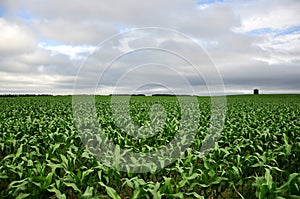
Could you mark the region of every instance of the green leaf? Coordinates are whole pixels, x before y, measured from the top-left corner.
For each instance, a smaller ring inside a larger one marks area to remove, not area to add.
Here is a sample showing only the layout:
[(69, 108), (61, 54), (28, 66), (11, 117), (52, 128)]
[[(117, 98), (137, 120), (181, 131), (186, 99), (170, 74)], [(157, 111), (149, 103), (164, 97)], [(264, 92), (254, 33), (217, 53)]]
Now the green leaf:
[(59, 190), (54, 187), (53, 188), (49, 189), (51, 188), (47, 189), (49, 192), (54, 192), (55, 193), (57, 198), (60, 199), (66, 199), (66, 198), (65, 194), (63, 194), (59, 191), (61, 190)]
[(292, 199), (300, 199), (300, 196), (294, 195), (290, 195), (289, 198)]
[(202, 187), (209, 187), (211, 185), (209, 184), (198, 184)]
[(239, 172), (240, 173), (238, 168), (235, 166), (232, 167), (232, 168), (237, 176), (239, 176)]
[(262, 163), (258, 162), (260, 163), (257, 163), (251, 166), (252, 167), (262, 167), (263, 166)]
[(88, 186), (85, 191), (83, 195), (81, 196), (84, 197), (92, 197), (93, 196), (93, 192), (94, 188), (89, 186)]
[(18, 195), (16, 199), (23, 199), (29, 196), (31, 194), (28, 194), (22, 193)]
[(269, 191), (269, 189), (267, 185), (265, 184), (264, 184), (260, 187), (259, 198), (260, 199), (265, 199), (266, 197), (266, 195)]
[(67, 187), (71, 187), (76, 191), (80, 193), (82, 192), (80, 190), (75, 183), (63, 182), (63, 185), (64, 183)]
[(169, 194), (166, 196), (171, 196), (171, 198), (177, 198), (184, 199), (184, 197), (183, 193), (179, 192), (180, 193), (173, 194)]
[(121, 198), (116, 191), (116, 190), (108, 186), (106, 186), (106, 190), (109, 196), (114, 199), (121, 199)]
[(118, 169), (120, 165), (119, 166), (120, 162), (120, 157), (121, 159), (120, 152), (120, 146), (118, 145), (116, 145), (114, 153), (114, 164), (115, 168), (117, 168)]
[(205, 199), (204, 196), (200, 196), (198, 193), (194, 192), (190, 193), (186, 193), (186, 195), (192, 195), (195, 197), (193, 198), (201, 199)]
[(134, 188), (134, 184), (133, 183), (130, 179), (126, 178), (125, 177), (125, 182), (123, 184), (124, 187), (125, 183), (128, 187), (133, 188)]
[(114, 199), (121, 199), (121, 198), (118, 194), (114, 188), (113, 190), (113, 188), (106, 185), (102, 182), (99, 182), (100, 185), (106, 188), (106, 191), (109, 196)]
[(160, 190), (164, 193), (164, 192), (168, 192), (171, 193), (172, 191), (172, 186), (171, 182), (172, 178), (170, 178), (163, 176), (164, 180), (164, 182)]
[(21, 157), (19, 156), (22, 154), (23, 148), (23, 144), (21, 144), (16, 153), (15, 158)]
[(52, 180), (53, 174), (52, 172), (48, 174), (45, 180), (43, 187), (46, 188), (50, 185)]
[[(20, 187), (24, 186), (24, 188), (27, 183), (28, 185), (28, 179), (26, 178), (27, 179), (23, 179), (19, 181), (14, 181), (10, 183), (8, 187), (9, 189), (13, 187)], [(18, 185), (15, 185), (16, 184)]]
[(9, 177), (6, 175), (0, 174), (0, 179), (5, 179)]
[(83, 158), (87, 158), (88, 160), (91, 156), (90, 153), (89, 153), (86, 151), (84, 151), (81, 156)]
[(81, 181), (83, 181), (86, 177), (87, 176), (91, 173), (94, 172), (94, 169), (89, 169), (87, 170), (82, 172)]
[(161, 184), (157, 182), (154, 186), (151, 184), (149, 184), (153, 187), (146, 189), (150, 192), (151, 192), (152, 195), (154, 199), (160, 199), (162, 196), (159, 189), (160, 185)]
[(217, 179), (213, 182), (210, 184), (219, 184), (223, 181), (227, 181), (228, 179), (229, 178), (221, 177), (217, 177)]
[(54, 145), (52, 150), (51, 153), (54, 154), (55, 150), (59, 148), (61, 144), (59, 143), (55, 143), (55, 145)]
[(192, 175), (187, 177), (186, 179), (191, 180), (197, 179), (196, 178), (200, 175), (197, 173), (193, 173)]
[(265, 176), (266, 182), (268, 186), (269, 190), (273, 189), (272, 188), (273, 180), (271, 173), (270, 175), (270, 170), (268, 169), (266, 169)]
[(208, 171), (211, 167), (206, 158), (203, 158), (204, 164), (205, 169), (208, 169)]
[(131, 198), (132, 199), (139, 199), (140, 197), (140, 192), (141, 192), (140, 188), (136, 188), (135, 190), (134, 188), (133, 194)]
[(33, 161), (32, 160), (28, 160), (27, 165), (28, 167), (33, 166)]

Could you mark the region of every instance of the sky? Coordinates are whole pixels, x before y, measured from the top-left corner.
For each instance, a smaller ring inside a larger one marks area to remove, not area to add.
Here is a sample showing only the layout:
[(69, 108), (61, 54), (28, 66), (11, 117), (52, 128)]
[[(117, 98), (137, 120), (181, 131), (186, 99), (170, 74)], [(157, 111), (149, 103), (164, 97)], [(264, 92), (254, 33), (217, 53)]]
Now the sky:
[[(300, 93), (300, 0), (178, 0), (160, 0), (144, 1), (136, 0), (118, 1), (114, 0), (108, 1), (91, 0), (87, 1), (73, 0), (48, 0), (43, 1), (33, 0), (1, 0), (0, 5), (0, 93), (73, 94), (77, 88), (78, 92), (103, 94), (118, 93), (160, 93), (193, 94), (202, 95), (223, 93), (230, 94), (249, 94), (257, 87), (261, 93)], [(195, 42), (202, 50), (198, 51), (194, 49)], [(222, 81), (214, 80), (217, 75)], [(169, 49), (176, 51), (173, 55)], [(158, 47), (152, 50), (147, 47)], [(153, 32), (153, 28), (158, 30)]]

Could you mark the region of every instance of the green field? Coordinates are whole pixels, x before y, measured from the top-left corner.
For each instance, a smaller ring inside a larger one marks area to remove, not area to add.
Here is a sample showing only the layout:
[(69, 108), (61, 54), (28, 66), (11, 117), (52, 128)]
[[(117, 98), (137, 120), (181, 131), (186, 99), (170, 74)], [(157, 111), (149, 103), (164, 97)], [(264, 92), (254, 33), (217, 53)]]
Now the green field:
[[(239, 96), (227, 96), (227, 109), (224, 127), (216, 145), (204, 158), (199, 157), (199, 151), (208, 128), (210, 119), (210, 97), (198, 97), (200, 114), (197, 133), (193, 142), (189, 149), (177, 160), (163, 169), (154, 172), (140, 173), (127, 173), (105, 166), (95, 159), (82, 143), (74, 123), (73, 117), (71, 96), (8, 97), (0, 97), (0, 198), (273, 198), (300, 198), (300, 95), (243, 95)], [(97, 96), (96, 101), (98, 120), (108, 138), (123, 149), (144, 153), (155, 150), (164, 145), (175, 135), (180, 123), (180, 107), (175, 97), (132, 97), (130, 101), (130, 115), (135, 124), (142, 125), (150, 123), (149, 109), (155, 103), (160, 103), (166, 110), (166, 123), (157, 135), (147, 138), (133, 139), (124, 131), (115, 124), (111, 112), (110, 101), (111, 97)]]

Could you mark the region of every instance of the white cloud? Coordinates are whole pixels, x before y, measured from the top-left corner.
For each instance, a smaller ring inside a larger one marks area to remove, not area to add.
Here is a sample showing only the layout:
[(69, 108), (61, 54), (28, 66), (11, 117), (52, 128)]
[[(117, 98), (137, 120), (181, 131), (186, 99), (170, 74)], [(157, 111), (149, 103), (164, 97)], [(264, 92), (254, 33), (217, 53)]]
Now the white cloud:
[(243, 20), (242, 24), (241, 31), (245, 32), (257, 29), (265, 28), (276, 29), (283, 29), (291, 27), (299, 24), (300, 13), (294, 10), (289, 10), (282, 8), (281, 9), (277, 9), (270, 12), (262, 13), (261, 15), (257, 15), (249, 17)]
[[(300, 49), (300, 35), (299, 31), (290, 32), (291, 28), (300, 27), (300, 0), (267, 0), (247, 1), (237, 0), (215, 1), (204, 1), (205, 5), (193, 0), (141, 1), (137, 0), (100, 2), (96, 0), (85, 1), (75, 0), (68, 0), (64, 1), (54, 0), (41, 3), (37, 0), (16, 1), (5, 0), (0, 3), (6, 8), (5, 16), (0, 19), (0, 68), (1, 90), (20, 88), (19, 91), (33, 88), (35, 84), (37, 89), (52, 89), (54, 93), (58, 88), (71, 90), (79, 66), (79, 62), (92, 52), (98, 44), (114, 34), (135, 28), (150, 26), (174, 29), (194, 38), (201, 45), (205, 48), (221, 72), (229, 92), (245, 92), (242, 90), (252, 90), (252, 87), (261, 85), (264, 89), (276, 90), (273, 85), (284, 89), (297, 91), (299, 82), (295, 76), (300, 73), (299, 65)], [(108, 75), (105, 87), (107, 91), (112, 88), (113, 81), (132, 67), (155, 59), (159, 62), (172, 65), (176, 69), (189, 78), (191, 83), (199, 87), (201, 83), (189, 69), (180, 61), (162, 53), (158, 55), (143, 53), (138, 53), (134, 56), (126, 55), (118, 62)], [(143, 35), (136, 35), (131, 38), (125, 38), (109, 43), (110, 47), (104, 47), (102, 60), (95, 59), (93, 63), (88, 66), (91, 74), (98, 77), (97, 70), (100, 63), (106, 63), (112, 55), (126, 52), (136, 46), (150, 46), (154, 43), (161, 43), (161, 47), (171, 47), (181, 51), (186, 47), (183, 42), (175, 38), (169, 38), (169, 40), (160, 40), (163, 36), (159, 34), (155, 37), (141, 42), (138, 38)], [(174, 79), (174, 77), (162, 71), (158, 77)], [(180, 89), (180, 85), (174, 81), (174, 87)], [(206, 62), (198, 58), (198, 65)], [(190, 56), (197, 56), (196, 52), (190, 52)], [(148, 75), (140, 74), (141, 80)], [(131, 90), (133, 85), (128, 85), (127, 89)], [(20, 12), (26, 12), (25, 18)], [(49, 39), (56, 44), (48, 43)]]
[(23, 25), (18, 24), (16, 23), (10, 22), (2, 18), (0, 18), (0, 55), (10, 55), (22, 53), (30, 51), (34, 49), (35, 47), (35, 41), (34, 36), (29, 28)]
[(231, 4), (235, 11), (240, 17), (241, 21), (241, 27), (238, 29), (242, 32), (247, 32), (253, 30), (265, 28), (276, 29), (283, 29), (294, 26), (299, 25), (300, 11), (299, 13), (300, 7), (300, 2), (297, 0), (285, 0), (284, 2), (281, 0), (259, 0), (255, 1), (237, 1)]
[(49, 46), (45, 44), (41, 43), (39, 45), (40, 47), (50, 51), (52, 56), (54, 55), (61, 54), (69, 56), (70, 59), (73, 60), (82, 60), (85, 58), (95, 50), (97, 48), (94, 46), (90, 46), (84, 45), (80, 46), (62, 45)]

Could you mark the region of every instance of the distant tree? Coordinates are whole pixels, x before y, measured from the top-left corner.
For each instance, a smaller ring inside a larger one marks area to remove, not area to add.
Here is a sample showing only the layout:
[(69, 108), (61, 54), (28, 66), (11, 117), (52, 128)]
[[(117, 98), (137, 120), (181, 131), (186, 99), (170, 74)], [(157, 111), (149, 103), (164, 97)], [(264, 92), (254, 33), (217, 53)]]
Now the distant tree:
[(152, 96), (176, 96), (173, 94), (152, 94)]
[(145, 94), (133, 94), (130, 96), (145, 96)]

